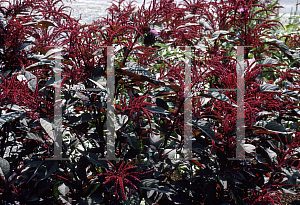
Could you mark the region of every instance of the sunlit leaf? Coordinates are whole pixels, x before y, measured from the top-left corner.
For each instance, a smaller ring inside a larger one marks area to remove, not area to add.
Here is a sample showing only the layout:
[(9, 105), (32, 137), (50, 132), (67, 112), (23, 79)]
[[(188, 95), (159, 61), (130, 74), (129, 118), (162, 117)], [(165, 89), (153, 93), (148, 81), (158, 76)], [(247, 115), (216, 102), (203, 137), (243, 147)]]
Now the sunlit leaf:
[(233, 36), (237, 35), (233, 32), (226, 31), (224, 30), (219, 30), (221, 31), (217, 31), (213, 33), (211, 39), (210, 40), (212, 41), (217, 39), (222, 36), (227, 35), (235, 35)]
[(10, 112), (6, 114), (2, 114), (0, 117), (0, 127), (2, 127), (5, 123), (13, 121), (13, 120), (18, 118), (24, 113), (20, 112), (16, 111), (17, 112)]
[(8, 161), (7, 160), (0, 157), (0, 170), (1, 168), (0, 173), (4, 178), (5, 179), (7, 179), (9, 177), (10, 171), (10, 165)]
[(44, 118), (40, 118), (40, 121), (41, 125), (52, 140), (54, 140), (57, 138), (54, 135), (54, 131), (53, 126), (49, 119)]
[(233, 106), (234, 107), (239, 107), (234, 103), (225, 95), (219, 92), (213, 91), (211, 92), (209, 92), (201, 94), (202, 96), (207, 97), (213, 98), (219, 100), (220, 100), (229, 104)]

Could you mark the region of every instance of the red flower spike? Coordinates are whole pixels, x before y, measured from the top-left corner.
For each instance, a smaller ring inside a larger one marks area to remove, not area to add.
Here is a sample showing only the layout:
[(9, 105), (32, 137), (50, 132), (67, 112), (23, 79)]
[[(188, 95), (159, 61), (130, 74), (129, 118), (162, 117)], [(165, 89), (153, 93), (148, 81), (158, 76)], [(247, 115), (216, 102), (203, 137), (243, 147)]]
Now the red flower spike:
[(153, 106), (155, 104), (148, 102), (144, 102), (146, 98), (147, 100), (148, 95), (144, 95), (146, 96), (141, 96), (134, 99), (135, 100), (130, 99), (130, 101), (129, 105), (126, 105), (124, 109), (123, 108), (124, 113), (128, 115), (129, 119), (131, 119), (132, 118), (134, 113), (137, 113), (137, 116), (136, 121), (138, 122), (140, 116), (141, 110), (144, 116), (148, 119), (151, 133), (152, 133), (152, 129), (150, 115), (151, 117), (153, 112), (145, 108), (145, 107), (149, 106)]
[[(127, 200), (125, 192), (125, 186), (129, 188), (129, 193), (126, 191), (129, 194), (131, 194), (131, 189), (137, 190), (138, 189), (132, 182), (133, 180), (138, 181), (140, 181), (139, 177), (143, 175), (152, 171), (154, 170), (152, 170), (144, 172), (134, 171), (128, 171), (136, 168), (137, 163), (131, 164), (134, 159), (125, 164), (125, 161), (119, 162), (116, 166), (111, 163), (111, 162), (107, 160), (111, 167), (111, 170), (106, 170), (106, 173), (102, 173), (99, 175), (106, 175), (106, 181), (102, 184), (106, 184), (112, 181), (114, 185), (113, 188), (115, 192), (115, 196), (119, 199), (120, 195), (126, 200)], [(119, 193), (118, 192), (119, 188), (121, 190), (121, 194)], [(132, 180), (128, 179), (130, 178), (134, 179)]]

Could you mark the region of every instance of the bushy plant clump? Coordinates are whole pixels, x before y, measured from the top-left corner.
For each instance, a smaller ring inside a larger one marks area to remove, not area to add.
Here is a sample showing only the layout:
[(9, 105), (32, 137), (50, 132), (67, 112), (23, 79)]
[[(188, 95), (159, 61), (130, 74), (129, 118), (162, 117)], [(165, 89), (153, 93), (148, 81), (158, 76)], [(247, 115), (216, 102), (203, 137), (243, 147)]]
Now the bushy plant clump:
[[(297, 20), (285, 27), (279, 22), (277, 16), (278, 2), (249, 0), (183, 1), (178, 4), (171, 0), (152, 1), (138, 8), (133, 1), (113, 1), (106, 16), (89, 25), (80, 25), (79, 20), (71, 17), (61, 0), (23, 0), (1, 1), (0, 6), (0, 119), (0, 204), (214, 204), (281, 204), (279, 194), (284, 193), (296, 194), (299, 183), (300, 156), (299, 103), (300, 77), (299, 29)], [(242, 146), (245, 152), (242, 160), (231, 160), (236, 157), (237, 135), (237, 50), (237, 46), (244, 46), (244, 110), (245, 138)], [(105, 88), (110, 82), (106, 82), (108, 75), (108, 46), (114, 47), (113, 62), (115, 73), (114, 115), (115, 141), (115, 160), (103, 160), (107, 155), (108, 114), (107, 97), (109, 91)], [(186, 78), (186, 48), (191, 48), (191, 58), (192, 120), (185, 122)], [(60, 85), (62, 101), (58, 103), (61, 109), (62, 157), (69, 160), (55, 160), (57, 143), (57, 117), (54, 113)], [(186, 160), (185, 146), (188, 142), (185, 133), (187, 124), (192, 126), (192, 159)], [(55, 82), (57, 67), (61, 67), (61, 82)]]

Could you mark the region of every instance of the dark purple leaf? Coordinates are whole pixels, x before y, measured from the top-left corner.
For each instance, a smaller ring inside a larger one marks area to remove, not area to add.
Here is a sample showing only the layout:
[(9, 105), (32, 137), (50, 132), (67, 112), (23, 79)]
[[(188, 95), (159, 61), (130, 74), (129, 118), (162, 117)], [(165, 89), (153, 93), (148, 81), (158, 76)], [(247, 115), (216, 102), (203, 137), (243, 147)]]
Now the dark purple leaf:
[(104, 168), (109, 169), (107, 162), (104, 160), (99, 160), (99, 158), (96, 154), (89, 152), (81, 152), (86, 159), (87, 159), (93, 164), (100, 167)]
[(156, 105), (166, 110), (170, 109), (169, 108), (168, 105), (163, 99), (157, 98), (156, 99)]

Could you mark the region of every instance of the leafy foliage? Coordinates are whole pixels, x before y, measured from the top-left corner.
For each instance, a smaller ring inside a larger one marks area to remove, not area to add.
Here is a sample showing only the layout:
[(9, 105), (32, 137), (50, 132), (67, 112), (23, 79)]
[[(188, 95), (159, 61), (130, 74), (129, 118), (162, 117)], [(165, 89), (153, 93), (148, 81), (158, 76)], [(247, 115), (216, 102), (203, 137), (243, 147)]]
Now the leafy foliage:
[[(279, 2), (249, 0), (207, 1), (184, 1), (179, 4), (169, 0), (153, 1), (146, 9), (146, 2), (139, 9), (133, 2), (113, 1), (108, 10), (108, 15), (88, 25), (80, 25), (78, 20), (70, 17), (62, 1), (46, 0), (0, 1), (0, 127), (0, 200), (2, 204), (14, 203), (59, 204), (209, 204), (280, 204), (279, 193), (294, 193), (294, 189), (299, 186), (300, 153), (299, 108), (299, 39), (298, 22), (285, 28), (275, 17)], [(243, 146), (246, 154), (244, 160), (231, 160), (235, 155), (237, 144), (237, 101), (236, 46), (245, 46), (245, 69), (244, 73), (245, 87), (244, 103), (245, 123), (245, 142)], [(106, 85), (108, 55), (107, 46), (114, 46), (115, 89), (114, 105), (115, 111), (115, 157), (123, 161), (117, 162), (104, 160), (109, 146), (106, 141), (108, 114)], [(55, 155), (56, 131), (54, 111), (55, 89), (54, 73), (57, 66), (62, 68), (61, 76), (62, 100), (60, 105), (62, 112), (62, 156), (70, 160), (47, 160)], [(194, 93), (192, 97), (192, 122), (185, 122), (185, 47), (191, 45), (191, 86)], [(193, 127), (192, 146), (193, 160), (185, 160), (185, 123), (189, 123)]]

